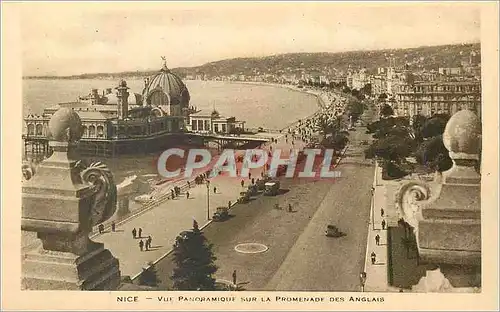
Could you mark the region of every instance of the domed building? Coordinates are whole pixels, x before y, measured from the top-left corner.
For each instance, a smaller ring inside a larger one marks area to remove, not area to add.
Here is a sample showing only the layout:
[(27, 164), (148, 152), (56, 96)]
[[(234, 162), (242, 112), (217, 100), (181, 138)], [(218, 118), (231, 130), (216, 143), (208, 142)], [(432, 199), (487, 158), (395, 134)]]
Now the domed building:
[(49, 128), (49, 120), (61, 107), (70, 109), (77, 113), (82, 122), (82, 136), (79, 142), (80, 153), (84, 155), (103, 156), (103, 157), (142, 152), (151, 152), (164, 149), (178, 141), (182, 142), (186, 138), (182, 136), (188, 130), (190, 97), (188, 89), (179, 77), (170, 71), (164, 62), (162, 69), (154, 75), (145, 79), (145, 86), (142, 94), (131, 92), (126, 82), (122, 80), (117, 87), (104, 89), (101, 94), (97, 89), (92, 89), (88, 95), (79, 97), (76, 102), (60, 103), (56, 106), (45, 108), (42, 116), (28, 115), (25, 119), (25, 154), (31, 144), (31, 150), (48, 150)]
[(180, 78), (169, 70), (165, 61), (160, 72), (150, 77), (145, 80), (145, 86), (142, 95), (145, 104), (159, 109), (154, 112), (159, 115), (180, 116), (187, 117), (189, 108), (190, 95), (186, 86)]

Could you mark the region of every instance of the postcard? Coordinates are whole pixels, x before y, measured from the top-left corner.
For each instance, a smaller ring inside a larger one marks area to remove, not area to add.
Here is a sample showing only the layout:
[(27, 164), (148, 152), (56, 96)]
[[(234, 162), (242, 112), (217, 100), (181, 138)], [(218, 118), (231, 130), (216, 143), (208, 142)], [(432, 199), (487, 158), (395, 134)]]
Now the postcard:
[(365, 310), (498, 310), (498, 49), (498, 2), (135, 2), (2, 2), (2, 265), (3, 308), (7, 310)]

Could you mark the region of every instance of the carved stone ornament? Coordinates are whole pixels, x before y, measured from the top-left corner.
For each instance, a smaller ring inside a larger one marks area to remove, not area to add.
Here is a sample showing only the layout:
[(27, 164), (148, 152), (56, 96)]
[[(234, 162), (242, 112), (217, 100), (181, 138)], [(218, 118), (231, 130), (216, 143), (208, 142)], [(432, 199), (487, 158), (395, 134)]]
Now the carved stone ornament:
[(97, 225), (107, 220), (114, 215), (117, 208), (117, 189), (111, 172), (105, 164), (101, 162), (94, 162), (87, 166), (82, 161), (78, 161), (75, 166), (81, 168), (80, 174), (83, 181), (90, 184), (94, 195), (93, 196), (90, 213), (91, 226)]

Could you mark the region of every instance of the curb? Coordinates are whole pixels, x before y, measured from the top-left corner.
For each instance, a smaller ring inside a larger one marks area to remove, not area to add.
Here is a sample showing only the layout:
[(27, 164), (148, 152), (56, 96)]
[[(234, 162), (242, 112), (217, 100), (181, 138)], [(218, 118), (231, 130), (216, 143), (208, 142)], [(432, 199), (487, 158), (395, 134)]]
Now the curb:
[[(367, 272), (368, 259), (370, 242), (370, 234), (374, 212), (374, 204), (375, 192), (374, 190), (372, 197), (371, 195), (370, 213), (369, 218), (367, 235), (366, 248), (364, 263), (364, 271), (362, 272)], [(378, 169), (378, 165), (376, 162), (375, 164), (374, 177), (372, 184), (375, 189), (377, 182)], [(365, 281), (365, 286), (363, 286), (363, 293), (364, 291), (366, 286), (366, 282)]]

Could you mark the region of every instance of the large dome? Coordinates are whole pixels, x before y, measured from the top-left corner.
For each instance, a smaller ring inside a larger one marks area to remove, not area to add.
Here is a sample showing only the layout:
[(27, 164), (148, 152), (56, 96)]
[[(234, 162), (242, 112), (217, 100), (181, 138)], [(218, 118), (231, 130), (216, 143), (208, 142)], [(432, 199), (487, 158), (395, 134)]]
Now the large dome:
[(189, 107), (190, 96), (187, 88), (181, 79), (167, 68), (165, 63), (160, 71), (160, 72), (149, 78), (143, 91), (142, 95), (146, 103), (153, 106), (168, 107), (170, 106), (170, 114), (175, 115), (181, 114), (182, 110)]

